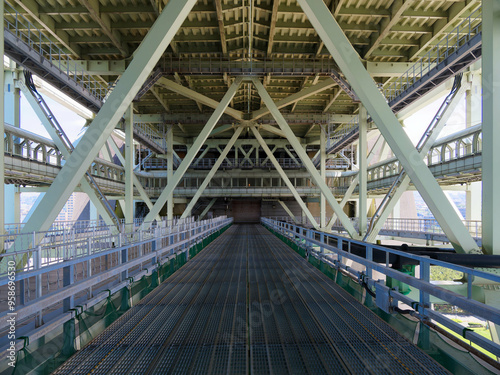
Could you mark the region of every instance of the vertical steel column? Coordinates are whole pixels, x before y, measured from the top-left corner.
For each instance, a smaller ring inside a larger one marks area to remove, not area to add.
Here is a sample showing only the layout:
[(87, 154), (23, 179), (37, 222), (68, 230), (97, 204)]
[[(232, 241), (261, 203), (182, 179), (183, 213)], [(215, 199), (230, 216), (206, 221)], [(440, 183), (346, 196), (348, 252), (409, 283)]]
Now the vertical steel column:
[(323, 1), (319, 0), (297, 0), (311, 23), (354, 90), (364, 105), (387, 142), (425, 201), (455, 249), (461, 252), (477, 251), (477, 244), (468, 232), (464, 224), (456, 214), (446, 198), (438, 183), (427, 166), (420, 157), (419, 153), (403, 129), (380, 91), (360, 60), (359, 56)]
[(368, 129), (367, 114), (366, 108), (361, 104), (359, 106), (359, 131), (358, 154), (358, 160), (359, 172), (358, 170), (359, 182), (358, 208), (359, 218), (359, 233), (361, 237), (366, 233), (367, 227), (367, 133)]
[[(153, 204), (150, 200), (147, 194), (134, 172), (132, 176), (134, 184), (139, 193), (140, 197), (141, 197), (150, 210), (153, 206)], [(125, 167), (126, 163), (125, 159), (122, 154), (113, 138), (111, 136), (107, 142), (118, 158), (121, 164)], [(157, 215), (156, 219), (159, 223), (161, 221), (161, 217)]]
[(170, 0), (136, 51), (133, 59), (85, 133), (81, 140), (59, 173), (30, 219), (23, 228), (22, 233), (28, 233), (47, 230), (55, 219), (63, 206), (108, 138), (141, 87), (159, 60), (196, 2), (196, 0)]
[[(326, 131), (323, 126), (320, 126), (320, 173), (323, 180), (326, 184), (326, 135), (325, 133)], [(326, 224), (326, 200), (325, 195), (321, 193), (320, 196), (320, 228), (325, 228)]]
[(134, 208), (133, 191), (134, 158), (135, 150), (133, 136), (133, 126), (134, 120), (133, 105), (131, 104), (128, 108), (125, 113), (125, 166), (125, 205), (124, 210), (125, 222), (128, 224), (133, 222)]
[[(63, 286), (65, 287), (73, 284), (74, 282), (74, 265), (70, 265), (63, 268)], [(63, 300), (63, 312), (66, 312), (73, 308), (74, 308), (74, 297), (73, 295), (69, 297), (68, 297)]]
[[(0, 58), (1, 62), (0, 73), (0, 130), (1, 134), (0, 145), (0, 179), (1, 177), (0, 186), (0, 233), (3, 234), (5, 226), (5, 210), (4, 197), (5, 193), (4, 180), (4, 174), (5, 170), (4, 161), (4, 152), (5, 148), (4, 133), (4, 112), (5, 90), (4, 86), (5, 82), (4, 55), (4, 28), (2, 27), (0, 31)], [(0, 1), (0, 11), (2, 20), (1, 24), (4, 25), (4, 2)], [(0, 244), (0, 252), (3, 252), (4, 248), (3, 240)]]
[[(4, 122), (20, 128), (20, 91), (15, 85), (18, 73), (16, 70), (16, 64), (11, 61), (10, 69), (4, 73), (4, 83), (5, 87), (4, 96)], [(12, 223), (16, 222), (16, 210), (20, 210), (20, 206), (16, 205), (16, 201), (15, 197), (16, 193), (16, 187), (12, 184), (6, 184), (4, 187), (4, 219), (6, 223)], [(14, 142), (19, 147), (19, 141), (15, 139)], [(4, 183), (2, 178), (1, 184)]]
[[(173, 126), (170, 126), (167, 133), (167, 182), (171, 182), (173, 175)], [(173, 193), (168, 197), (167, 204), (167, 220), (170, 221), (173, 219), (173, 207), (174, 209)]]
[(497, 64), (500, 59), (500, 0), (483, 0), (482, 27), (482, 59), (483, 117), (482, 184), (483, 188), (482, 197), (482, 211), (483, 235), (482, 240), (483, 252), (487, 254), (500, 254), (500, 233), (498, 229), (500, 224), (500, 195), (498, 189), (500, 185), (500, 171), (498, 167), (500, 163), (500, 125), (500, 69)]

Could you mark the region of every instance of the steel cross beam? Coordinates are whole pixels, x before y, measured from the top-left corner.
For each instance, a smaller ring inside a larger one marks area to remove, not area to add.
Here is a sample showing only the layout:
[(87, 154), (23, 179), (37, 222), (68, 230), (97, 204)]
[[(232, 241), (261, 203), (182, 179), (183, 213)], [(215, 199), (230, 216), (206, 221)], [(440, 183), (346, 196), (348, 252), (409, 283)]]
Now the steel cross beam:
[[(22, 79), (17, 81), (16, 85), (20, 88), (29, 104), (44, 127), (57, 148), (62, 154), (67, 161), (71, 154), (70, 150), (50, 123), (31, 91), (27, 88), (26, 84)], [(88, 195), (89, 198), (96, 208), (99, 215), (101, 215), (107, 225), (115, 226), (117, 225), (113, 220), (105, 206), (92, 187), (86, 177), (82, 177), (80, 181), (81, 191)]]
[(255, 126), (251, 125), (251, 129), (255, 137), (258, 141), (260, 145), (265, 152), (272, 163), (298, 203), (302, 210), (306, 215), (309, 220), (316, 229), (320, 227), (309, 210), (292, 183), (279, 163), (274, 156), (266, 143), (258, 131)]
[(282, 200), (278, 200), (278, 202), (287, 213), (292, 219), (296, 224), (299, 224), (296, 218), (286, 204)]
[[(278, 108), (282, 108), (294, 103), (325, 90), (337, 85), (337, 84), (332, 78), (328, 78), (320, 82), (315, 85), (305, 88), (279, 101), (275, 104)], [(252, 113), (252, 122), (270, 113), (271, 112), (269, 108), (264, 107)]]
[[(134, 185), (138, 191), (141, 198), (145, 203), (150, 210), (153, 206), (153, 204), (149, 198), (141, 183), (137, 177), (134, 172), (132, 175)], [(122, 154), (113, 138), (110, 136), (107, 142), (115, 154), (118, 158), (121, 164), (125, 167), (126, 163), (125, 157)], [(155, 220), (161, 221), (161, 217), (158, 215)]]
[(191, 215), (191, 211), (201, 196), (215, 174), (238, 138), (243, 130), (243, 126), (241, 126), (236, 129), (236, 131), (226, 145), (224, 149), (219, 157), (207, 175), (188, 205), (182, 214), (181, 219), (183, 219)]
[(136, 51), (133, 59), (84, 135), (79, 143), (55, 179), (31, 217), (25, 225), (21, 233), (29, 233), (47, 230), (53, 222), (95, 157), (111, 134), (114, 128), (155, 66), (197, 0), (171, 0), (167, 5)]
[[(447, 108), (439, 119), (434, 129), (423, 145), (419, 155), (423, 159), (428, 153), (430, 149), (437, 139), (440, 133), (452, 115), (454, 111), (461, 102), (464, 94), (470, 85), (463, 84), (455, 95)], [(385, 222), (405, 191), (408, 189), (410, 182), (410, 177), (406, 174), (394, 193), (387, 203), (385, 208), (376, 221), (371, 231), (365, 241), (373, 242), (382, 228)]]
[(199, 221), (200, 219), (201, 221), (208, 212), (214, 204), (216, 202), (217, 198), (212, 198), (212, 199), (202, 212), (199, 217)]
[[(177, 93), (194, 100), (197, 102), (212, 108), (217, 108), (219, 103), (215, 100), (210, 98), (191, 89), (181, 85), (162, 76), (156, 83), (170, 90)], [(243, 120), (243, 112), (234, 109), (228, 106), (224, 112), (238, 120)]]
[(353, 238), (358, 235), (350, 220), (340, 207), (330, 189), (326, 184), (303, 148), (286, 121), (260, 81), (256, 78), (251, 78), (259, 94), (272, 115), (282, 130), (286, 135), (288, 140), (301, 160), (303, 164), (310, 174), (312, 179), (323, 195), (334, 211), (338, 216), (349, 235)]
[(297, 0), (304, 12), (336, 62), (344, 74), (371, 116), (394, 153), (420, 193), (455, 249), (462, 252), (477, 251), (477, 245), (463, 223), (456, 214), (444, 193), (405, 132), (373, 80), (362, 64), (357, 53), (352, 46), (342, 30), (327, 8), (322, 0)]
[(260, 127), (259, 128), (263, 130), (267, 131), (271, 133), (279, 136), (283, 138), (286, 138), (286, 136), (284, 132), (277, 128), (271, 125), (267, 125), (263, 124), (258, 126)]
[(205, 126), (198, 136), (190, 149), (171, 179), (158, 198), (154, 206), (146, 216), (144, 220), (143, 229), (149, 226), (153, 220), (163, 207), (193, 161), (200, 149), (206, 141), (208, 137), (233, 98), (242, 81), (242, 77), (237, 77), (224, 96), (213, 113)]

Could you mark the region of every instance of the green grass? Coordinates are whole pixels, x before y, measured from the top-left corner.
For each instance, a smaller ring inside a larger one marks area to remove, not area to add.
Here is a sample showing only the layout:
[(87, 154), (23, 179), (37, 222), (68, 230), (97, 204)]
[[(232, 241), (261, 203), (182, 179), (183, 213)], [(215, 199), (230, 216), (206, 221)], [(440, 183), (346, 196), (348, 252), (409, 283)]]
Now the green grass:
[[(458, 334), (444, 326), (438, 323), (437, 324), (437, 325), (454, 336), (469, 344), (470, 345), (495, 360), (497, 360), (496, 356), (478, 345), (464, 338), (459, 334)], [(468, 327), (467, 328), (472, 330), (476, 333), (488, 339), (488, 340), (492, 340), (491, 333), (489, 329), (485, 327), (476, 328), (472, 328)]]

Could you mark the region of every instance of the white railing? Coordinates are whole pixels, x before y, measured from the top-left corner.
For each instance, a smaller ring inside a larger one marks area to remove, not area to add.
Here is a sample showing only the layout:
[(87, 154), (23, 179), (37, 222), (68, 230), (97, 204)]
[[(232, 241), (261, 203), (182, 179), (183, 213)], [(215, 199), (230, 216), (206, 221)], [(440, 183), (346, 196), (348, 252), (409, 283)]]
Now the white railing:
[(349, 134), (355, 131), (359, 128), (359, 116), (355, 116), (346, 124), (339, 127), (335, 124), (331, 124), (328, 126), (326, 148), (328, 149), (334, 146), (338, 142), (345, 138)]
[[(440, 301), (462, 309), (472, 315), (496, 324), (500, 324), (500, 310), (474, 299), (472, 293), (474, 280), (480, 280), (484, 283), (500, 283), (500, 276), (490, 273), (396, 250), (339, 236), (301, 227), (294, 224), (264, 218), (260, 221), (269, 228), (280, 234), (305, 250), (307, 256), (316, 258), (334, 269), (338, 270), (356, 280), (374, 297), (376, 306), (390, 314), (399, 313), (410, 314), (425, 324), (433, 320), (498, 357), (500, 356), (500, 345), (492, 340), (484, 337), (463, 326), (432, 308), (432, 301)], [(463, 278), (466, 288), (463, 296), (435, 285), (431, 283), (431, 270), (435, 265), (446, 269), (463, 273)], [(419, 267), (419, 277), (412, 276), (391, 267), (397, 258), (405, 259)], [(400, 292), (399, 288), (391, 288), (385, 284), (390, 278), (417, 291), (406, 295)]]
[[(109, 226), (94, 226), (92, 231), (84, 225), (75, 225), (69, 230), (67, 226), (61, 231), (34, 233), (33, 236), (43, 236), (44, 241), (36, 247), (13, 252), (8, 250), (0, 256), (0, 290), (2, 296), (7, 296), (6, 290), (9, 281), (7, 264), (14, 269), (18, 296), (18, 315), (26, 304), (52, 296), (70, 286), (74, 287), (75, 283), (84, 286), (77, 288), (80, 292), (109, 279), (111, 283), (119, 281), (113, 279), (123, 271), (130, 271), (128, 276), (133, 276), (143, 270), (142, 264), (149, 260), (149, 265), (163, 262), (163, 258), (171, 255), (179, 250), (184, 252), (203, 238), (231, 223), (233, 220), (224, 216), (209, 220), (195, 221), (194, 217), (174, 220), (170, 222), (162, 221), (147, 229), (141, 229), (141, 221), (122, 227), (121, 233), (112, 233)], [(8, 310), (7, 304), (0, 301), (0, 312)], [(71, 267), (70, 275), (64, 273)], [(126, 259), (122, 256), (127, 251)], [(0, 313), (0, 324), (3, 317)]]
[(100, 101), (104, 100), (108, 88), (96, 78), (87, 73), (85, 69), (74, 60), (39, 29), (7, 2), (4, 2), (4, 26), (6, 30), (25, 43), (34, 51), (44, 59), (51, 63), (55, 67), (65, 74), (78, 85), (83, 88), (91, 95)]
[(480, 7), (473, 12), (456, 27), (442, 39), (427, 53), (414, 64), (401, 76), (388, 87), (382, 91), (389, 102), (393, 100), (414, 84), (433, 69), (470, 40), (481, 31), (482, 12), (482, 8)]
[[(415, 234), (421, 234), (423, 239), (428, 235), (441, 235), (447, 237), (436, 219), (408, 218), (387, 218), (380, 232), (381, 236), (385, 231), (394, 232), (398, 232), (398, 237), (406, 238), (404, 234), (413, 235), (409, 237), (415, 237)], [(474, 239), (479, 240), (482, 238), (482, 221), (478, 220), (462, 220), (464, 225)], [(307, 217), (296, 216), (294, 221), (290, 216), (281, 216), (279, 217), (269, 217), (269, 219), (286, 223), (312, 227), (312, 224)], [(336, 219), (332, 227), (332, 231), (339, 233), (347, 233), (339, 219)], [(350, 220), (356, 230), (359, 231), (359, 218), (351, 217)], [(314, 217), (317, 223), (320, 223), (320, 217)], [(371, 218), (367, 217), (367, 229)], [(327, 222), (331, 219), (327, 216)]]

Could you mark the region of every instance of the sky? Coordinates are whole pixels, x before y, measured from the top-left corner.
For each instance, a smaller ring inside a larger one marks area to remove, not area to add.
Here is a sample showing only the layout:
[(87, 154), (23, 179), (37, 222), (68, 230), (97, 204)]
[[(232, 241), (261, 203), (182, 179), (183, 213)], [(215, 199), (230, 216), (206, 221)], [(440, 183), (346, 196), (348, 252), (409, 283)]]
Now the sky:
[[(44, 96), (45, 101), (71, 141), (73, 142), (77, 139), (81, 132), (86, 120), (62, 105), (46, 96)], [(47, 132), (26, 99), (22, 93), (21, 95), (21, 128), (37, 134), (44, 137), (50, 138)]]
[[(418, 143), (422, 135), (436, 114), (444, 100), (447, 94), (444, 94), (438, 98), (432, 103), (418, 111), (404, 121), (404, 128), (410, 138), (414, 144)], [(444, 128), (439, 135), (438, 139), (461, 130), (465, 129), (465, 117), (466, 113), (465, 98), (465, 94)]]

